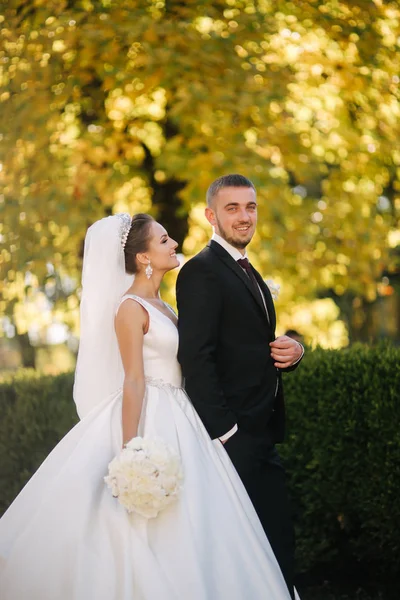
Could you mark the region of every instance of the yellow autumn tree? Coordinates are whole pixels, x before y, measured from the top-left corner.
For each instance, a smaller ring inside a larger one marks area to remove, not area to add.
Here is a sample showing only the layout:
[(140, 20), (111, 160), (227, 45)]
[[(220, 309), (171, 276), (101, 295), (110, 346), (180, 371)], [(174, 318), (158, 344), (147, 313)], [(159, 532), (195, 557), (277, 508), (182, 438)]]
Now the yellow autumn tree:
[[(261, 271), (285, 283), (284, 300), (287, 304), (330, 294), (343, 309), (343, 297), (370, 303), (377, 296), (382, 275), (396, 270), (393, 250), (399, 243), (400, 181), (400, 154), (396, 142), (399, 136), (400, 10), (397, 2), (300, 0), (295, 2), (235, 0), (218, 1), (106, 0), (93, 1), (11, 0), (0, 9), (0, 113), (2, 310), (16, 316), (18, 303), (36, 290), (51, 289), (55, 309), (76, 291), (62, 286), (66, 276), (77, 278), (85, 227), (108, 212), (148, 210), (161, 220), (189, 256), (198, 250), (210, 235), (202, 214), (206, 188), (215, 177), (228, 172), (240, 172), (252, 179), (258, 190), (260, 228), (251, 249)], [(70, 300), (71, 324), (77, 303)]]

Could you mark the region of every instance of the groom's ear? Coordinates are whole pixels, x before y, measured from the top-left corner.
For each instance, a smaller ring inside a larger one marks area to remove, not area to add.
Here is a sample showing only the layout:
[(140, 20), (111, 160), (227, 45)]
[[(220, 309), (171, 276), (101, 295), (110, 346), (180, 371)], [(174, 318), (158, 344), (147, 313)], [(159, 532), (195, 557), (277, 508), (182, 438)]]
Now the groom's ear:
[(205, 215), (209, 223), (213, 226), (217, 225), (216, 224), (216, 221), (215, 214), (213, 209), (209, 207), (206, 207), (205, 211)]

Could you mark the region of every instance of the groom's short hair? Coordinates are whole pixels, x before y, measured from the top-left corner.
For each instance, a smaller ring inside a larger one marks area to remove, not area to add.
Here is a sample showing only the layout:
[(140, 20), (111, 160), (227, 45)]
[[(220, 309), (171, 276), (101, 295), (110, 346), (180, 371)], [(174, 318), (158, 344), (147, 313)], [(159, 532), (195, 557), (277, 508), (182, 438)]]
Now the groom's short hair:
[(238, 187), (251, 188), (256, 192), (255, 187), (253, 183), (247, 178), (239, 174), (229, 174), (220, 177), (213, 182), (209, 187), (207, 191), (206, 198), (207, 206), (212, 207), (215, 198), (221, 189), (228, 187)]

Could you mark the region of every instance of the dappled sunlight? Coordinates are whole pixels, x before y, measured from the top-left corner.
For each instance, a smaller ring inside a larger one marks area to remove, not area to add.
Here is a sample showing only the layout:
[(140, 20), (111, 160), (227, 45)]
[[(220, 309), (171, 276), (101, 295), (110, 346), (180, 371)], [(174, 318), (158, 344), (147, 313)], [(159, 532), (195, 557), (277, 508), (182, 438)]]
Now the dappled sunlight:
[[(0, 155), (1, 264), (0, 301), (3, 312), (17, 322), (29, 290), (16, 282), (18, 273), (34, 272), (40, 292), (49, 289), (47, 263), (79, 282), (85, 228), (106, 214), (145, 211), (163, 217), (171, 235), (178, 238), (186, 258), (192, 256), (206, 244), (212, 232), (204, 217), (205, 192), (211, 181), (222, 174), (239, 171), (254, 181), (258, 192), (259, 228), (249, 251), (264, 277), (282, 281), (282, 315), (293, 302), (311, 302), (325, 294), (343, 308), (349, 296), (371, 304), (382, 298), (381, 277), (389, 277), (395, 295), (398, 270), (400, 191), (400, 117), (399, 66), (400, 9), (397, 2), (340, 3), (234, 0), (222, 4), (189, 2), (172, 6), (162, 0), (117, 3), (84, 1), (83, 10), (71, 5), (18, 1), (0, 14), (0, 140), (3, 150)], [(63, 295), (50, 310), (65, 310), (64, 320), (73, 329), (73, 312), (66, 303), (67, 296), (77, 296), (77, 287)], [(342, 334), (334, 333), (322, 343), (339, 343)], [(170, 274), (165, 284), (170, 298), (175, 275)]]
[(188, 219), (189, 225), (189, 234), (185, 241), (183, 249), (186, 257), (190, 257), (197, 253), (200, 249), (206, 245), (210, 239), (212, 234), (212, 227), (208, 222), (204, 214), (205, 208), (205, 203), (203, 202), (193, 206), (190, 211)]
[(291, 302), (286, 306), (278, 302), (276, 306), (278, 313), (278, 321), (277, 334), (282, 335), (289, 329), (294, 329), (299, 332), (302, 336), (306, 345), (313, 347), (320, 346), (324, 348), (340, 348), (348, 346), (348, 336), (345, 323), (339, 317), (339, 309), (332, 300), (327, 299), (304, 302)]
[(115, 196), (114, 213), (127, 212), (131, 215), (143, 212), (145, 213), (151, 211), (151, 196), (148, 187), (143, 179), (139, 177), (135, 177), (130, 180), (123, 183), (121, 187), (116, 191)]

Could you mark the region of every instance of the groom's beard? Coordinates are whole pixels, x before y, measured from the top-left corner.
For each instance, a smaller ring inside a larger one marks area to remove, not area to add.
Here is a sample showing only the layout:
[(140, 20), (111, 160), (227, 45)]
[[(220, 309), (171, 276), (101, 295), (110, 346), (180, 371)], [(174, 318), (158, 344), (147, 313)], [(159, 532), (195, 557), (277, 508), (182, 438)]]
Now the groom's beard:
[(240, 235), (234, 232), (233, 230), (230, 234), (224, 229), (217, 216), (215, 216), (218, 226), (219, 232), (222, 238), (235, 248), (244, 250), (250, 242), (253, 236), (254, 232), (254, 228), (250, 222), (237, 223), (236, 226), (249, 226), (249, 228), (247, 236)]

